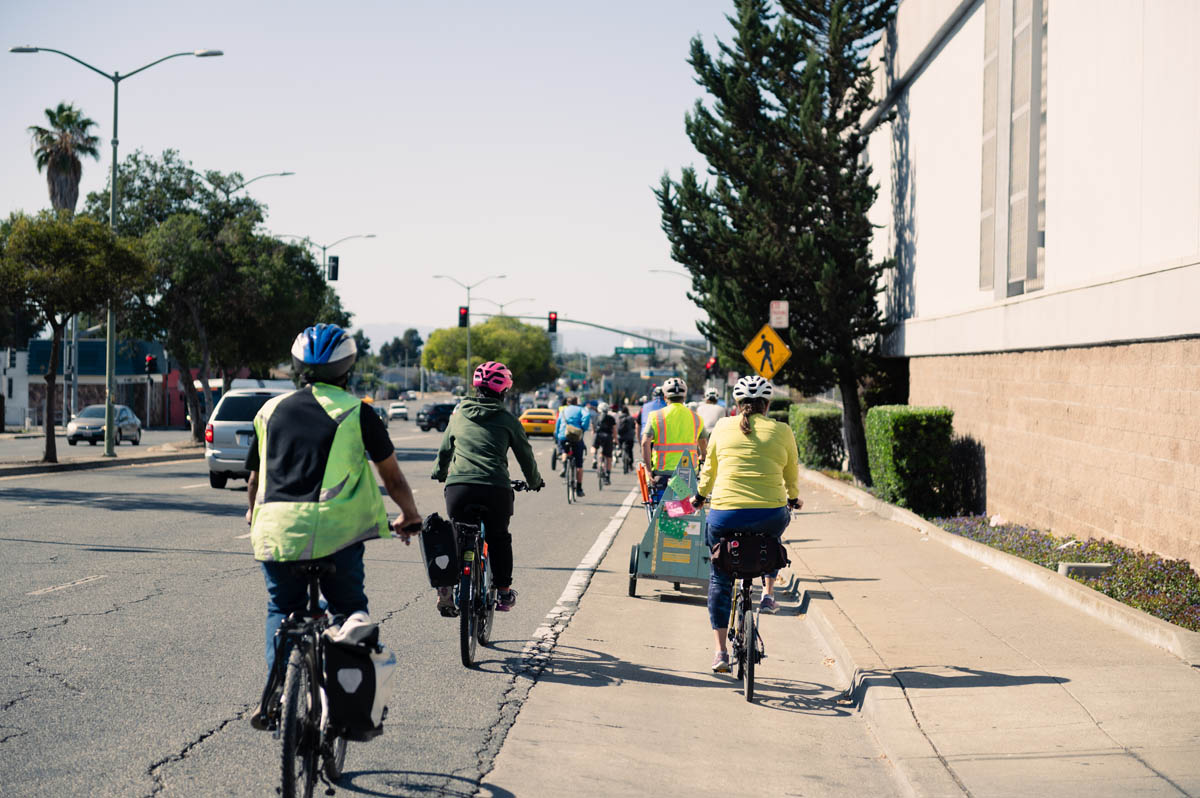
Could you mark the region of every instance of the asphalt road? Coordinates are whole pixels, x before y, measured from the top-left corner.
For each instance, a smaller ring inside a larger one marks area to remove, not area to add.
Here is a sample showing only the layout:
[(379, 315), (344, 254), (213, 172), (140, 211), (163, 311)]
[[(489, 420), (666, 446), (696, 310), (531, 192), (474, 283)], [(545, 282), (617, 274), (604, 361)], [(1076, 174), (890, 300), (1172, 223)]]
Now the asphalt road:
[[(220, 491), (210, 488), (202, 459), (172, 463), (0, 479), (0, 593), (5, 611), (0, 622), (0, 762), (0, 795), (190, 796), (272, 794), (278, 781), (279, 743), (268, 734), (252, 730), (246, 718), (258, 697), (265, 673), (262, 632), (265, 595), (260, 569), (250, 555), (243, 482)], [(536, 676), (520, 655), (596, 538), (634, 485), (633, 477), (615, 476), (613, 487), (597, 493), (590, 471), (586, 499), (569, 507), (555, 477), (541, 494), (519, 494), (513, 523), (519, 603), (512, 613), (497, 615), (494, 649), (481, 649), (481, 668), (470, 672), (458, 662), (457, 622), (437, 615), (417, 546), (379, 540), (367, 546), (367, 585), (372, 617), (382, 623), (383, 638), (400, 656), (398, 683), (383, 737), (349, 747), (341, 795), (472, 795), (489, 768)], [(413, 484), (421, 512), (444, 511), (440, 487), (427, 477), (439, 435), (396, 422), (391, 427), (402, 468)], [(535, 443), (540, 467), (548, 465), (549, 441)]]

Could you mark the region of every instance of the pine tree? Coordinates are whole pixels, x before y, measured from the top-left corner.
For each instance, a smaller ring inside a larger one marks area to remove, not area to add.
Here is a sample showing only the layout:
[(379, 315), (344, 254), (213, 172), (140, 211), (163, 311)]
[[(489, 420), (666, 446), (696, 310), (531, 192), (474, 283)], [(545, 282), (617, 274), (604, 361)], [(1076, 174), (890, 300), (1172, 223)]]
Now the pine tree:
[(736, 33), (730, 44), (719, 42), (717, 58), (710, 55), (699, 39), (693, 39), (689, 61), (712, 103), (698, 101), (686, 120), (686, 133), (708, 163), (711, 182), (698, 179), (695, 168), (684, 168), (678, 183), (665, 174), (656, 193), (673, 256), (693, 275), (693, 299), (710, 317), (699, 326), (727, 363), (741, 362), (741, 350), (766, 320), (768, 302), (779, 298), (789, 300), (789, 328), (779, 331), (794, 353), (776, 379), (810, 394), (840, 386), (851, 470), (861, 481), (870, 482), (857, 389), (886, 329), (876, 301), (879, 279), (887, 263), (870, 264), (871, 227), (866, 215), (876, 195), (869, 167), (860, 161), (867, 142), (858, 125), (870, 103), (871, 73), (864, 56), (893, 13), (895, 0), (784, 0), (778, 14), (767, 0), (738, 0), (736, 17), (728, 18)]

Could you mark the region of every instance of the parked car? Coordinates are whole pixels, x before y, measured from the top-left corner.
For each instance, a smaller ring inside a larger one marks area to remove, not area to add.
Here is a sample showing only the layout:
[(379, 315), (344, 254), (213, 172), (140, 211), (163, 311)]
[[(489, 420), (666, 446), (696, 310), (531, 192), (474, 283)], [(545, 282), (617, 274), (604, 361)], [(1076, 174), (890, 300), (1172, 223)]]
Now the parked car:
[(450, 416), (456, 407), (456, 403), (439, 403), (424, 405), (416, 415), (416, 424), (423, 431), (428, 431), (432, 428), (436, 428), (440, 432), (445, 430)]
[[(105, 411), (105, 404), (95, 404), (86, 406), (68, 422), (66, 430), (68, 444), (74, 446), (81, 440), (87, 440), (91, 446), (104, 439)], [(114, 405), (114, 416), (116, 427), (114, 442), (117, 446), (124, 440), (128, 440), (134, 445), (140, 444), (142, 424), (130, 408), (124, 405)]]
[(253, 420), (259, 409), (271, 398), (290, 392), (282, 389), (236, 389), (225, 393), (217, 404), (205, 431), (205, 458), (209, 468), (211, 487), (223, 490), (228, 479), (247, 479), (249, 475), (244, 463), (254, 431)]
[(538, 434), (554, 435), (557, 418), (557, 413), (553, 410), (538, 408), (532, 408), (524, 411), (519, 418), (521, 424), (527, 435)]
[(413, 390), (409, 390), (405, 392), (404, 397), (407, 401), (416, 401), (418, 398), (417, 392)]
[(398, 418), (405, 420), (408, 420), (408, 409), (406, 404), (399, 402), (394, 402), (389, 405), (388, 412), (388, 417), (393, 419)]

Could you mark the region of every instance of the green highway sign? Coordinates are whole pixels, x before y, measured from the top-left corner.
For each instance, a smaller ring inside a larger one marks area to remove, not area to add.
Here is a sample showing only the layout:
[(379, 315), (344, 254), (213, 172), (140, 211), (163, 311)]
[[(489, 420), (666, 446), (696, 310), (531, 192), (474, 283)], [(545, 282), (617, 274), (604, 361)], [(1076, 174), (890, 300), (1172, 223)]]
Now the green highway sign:
[(615, 355), (649, 355), (654, 353), (654, 347), (617, 347), (615, 350)]

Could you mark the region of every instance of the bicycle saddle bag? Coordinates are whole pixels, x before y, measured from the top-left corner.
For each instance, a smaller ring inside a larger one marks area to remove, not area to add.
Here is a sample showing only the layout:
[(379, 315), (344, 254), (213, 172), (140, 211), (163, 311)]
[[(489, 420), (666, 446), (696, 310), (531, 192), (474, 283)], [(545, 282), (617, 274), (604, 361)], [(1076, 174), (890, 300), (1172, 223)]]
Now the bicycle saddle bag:
[(420, 547), (432, 588), (447, 587), (457, 583), (459, 575), (459, 556), (457, 536), (451, 522), (434, 513), (425, 518), (420, 536)]
[(774, 572), (790, 564), (786, 549), (778, 539), (771, 535), (751, 534), (736, 532), (711, 546), (711, 561), (714, 567), (737, 578), (752, 578)]
[(323, 685), (328, 702), (331, 725), (342, 730), (347, 740), (368, 741), (382, 733), (382, 722), (386, 715), (386, 705), (392, 692), (392, 681), (398, 664), (394, 652), (380, 643), (377, 623), (361, 624), (346, 634), (336, 625), (323, 632)]

